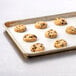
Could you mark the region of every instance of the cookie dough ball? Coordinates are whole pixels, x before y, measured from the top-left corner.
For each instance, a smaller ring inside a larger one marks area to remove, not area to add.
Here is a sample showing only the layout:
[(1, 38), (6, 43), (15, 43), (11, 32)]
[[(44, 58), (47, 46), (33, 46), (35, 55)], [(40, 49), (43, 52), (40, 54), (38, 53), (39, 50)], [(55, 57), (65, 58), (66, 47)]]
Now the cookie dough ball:
[(43, 44), (41, 43), (35, 43), (37, 44), (33, 44), (31, 47), (31, 51), (33, 52), (37, 52), (44, 51), (45, 48)]
[(45, 37), (50, 38), (56, 38), (57, 36), (57, 32), (55, 30), (51, 29), (45, 32)]
[(26, 34), (25, 36), (24, 34), (23, 40), (27, 42), (35, 42), (37, 40), (37, 36), (33, 34)]
[(22, 32), (26, 31), (26, 26), (21, 24), (20, 25), (16, 25), (14, 29), (16, 33), (17, 32)]
[(66, 32), (70, 34), (76, 34), (76, 28), (73, 26), (69, 26), (66, 28)]
[(59, 48), (66, 47), (67, 46), (67, 42), (63, 39), (58, 39), (60, 40), (56, 40), (54, 44), (54, 47)]
[(43, 21), (40, 21), (35, 23), (35, 27), (38, 29), (43, 29), (47, 28), (47, 23)]
[(67, 21), (63, 18), (56, 18), (54, 21), (55, 24), (58, 25), (63, 25), (67, 24)]

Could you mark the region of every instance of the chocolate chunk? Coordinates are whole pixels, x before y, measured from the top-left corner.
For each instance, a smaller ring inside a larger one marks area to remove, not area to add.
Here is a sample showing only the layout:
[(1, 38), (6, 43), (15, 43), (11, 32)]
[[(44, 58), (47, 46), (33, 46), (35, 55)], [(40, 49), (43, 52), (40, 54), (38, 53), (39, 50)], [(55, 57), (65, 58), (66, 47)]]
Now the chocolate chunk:
[(29, 36), (29, 38), (32, 38), (32, 36)]

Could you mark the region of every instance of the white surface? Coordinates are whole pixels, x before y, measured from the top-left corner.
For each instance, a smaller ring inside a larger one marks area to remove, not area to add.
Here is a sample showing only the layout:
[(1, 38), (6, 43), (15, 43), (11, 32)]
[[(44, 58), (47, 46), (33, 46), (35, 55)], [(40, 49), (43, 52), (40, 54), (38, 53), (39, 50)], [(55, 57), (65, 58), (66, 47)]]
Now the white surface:
[[(12, 35), (15, 40), (19, 43), (20, 47), (22, 47), (23, 51), (22, 49), (23, 53), (31, 54), (34, 53), (30, 51), (31, 44), (32, 45), (36, 43), (42, 43), (45, 47), (45, 51), (53, 50), (54, 51), (56, 49), (58, 49), (54, 47), (54, 42), (59, 39), (63, 39), (67, 41), (67, 47), (69, 47), (76, 46), (76, 39), (75, 41), (76, 37), (75, 35), (72, 35), (68, 34), (65, 32), (66, 28), (66, 27), (71, 26), (71, 25), (76, 27), (75, 25), (76, 23), (76, 17), (71, 17), (73, 18), (66, 18), (66, 20), (68, 24), (63, 26), (57, 26), (54, 24), (54, 20), (52, 21), (45, 21), (47, 24), (48, 25), (46, 29), (41, 29), (43, 30), (39, 29), (36, 29), (34, 25), (36, 24), (26, 24), (28, 25), (25, 24), (27, 29), (28, 30), (22, 33), (19, 33), (14, 31), (15, 26), (11, 27), (8, 28), (9, 31)], [(23, 41), (23, 39), (24, 35), (29, 34), (31, 34), (29, 33), (34, 34), (37, 36), (37, 41), (35, 42), (30, 43), (26, 42)], [(58, 35), (57, 38), (51, 39), (45, 37), (45, 32), (51, 29), (56, 30)]]
[(6, 33), (4, 28), (3, 25), (4, 22), (10, 20), (20, 19), (34, 17), (53, 14), (59, 13), (72, 11), (76, 11), (76, 1), (74, 0), (0, 0), (0, 76), (76, 76), (76, 51), (71, 52), (67, 53), (63, 53), (50, 56), (50, 55), (48, 56), (38, 57), (27, 60), (23, 59), (23, 58), (20, 53), (19, 51), (14, 44), (10, 39)]

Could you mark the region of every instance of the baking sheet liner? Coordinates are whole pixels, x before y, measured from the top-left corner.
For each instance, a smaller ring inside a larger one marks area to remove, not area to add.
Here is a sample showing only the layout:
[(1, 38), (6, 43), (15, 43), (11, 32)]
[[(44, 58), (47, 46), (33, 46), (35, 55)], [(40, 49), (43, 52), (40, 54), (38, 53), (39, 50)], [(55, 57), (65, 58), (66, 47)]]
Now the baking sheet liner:
[[(50, 18), (47, 20), (46, 20), (45, 16), (44, 18), (45, 20), (44, 21), (47, 22), (48, 26), (46, 29), (37, 29), (34, 27), (34, 23), (36, 22), (34, 19), (35, 22), (32, 22), (33, 18), (31, 21), (31, 23), (25, 23), (30, 20), (30, 19), (19, 21), (13, 21), (12, 23), (10, 22), (5, 23), (6, 27), (5, 25), (6, 30), (10, 36), (11, 36), (13, 40), (17, 45), (20, 49), (23, 54), (29, 56), (33, 56), (43, 54), (51, 53), (59, 51), (62, 51), (66, 49), (68, 50), (69, 49), (76, 48), (76, 35), (71, 35), (66, 33), (65, 30), (67, 26), (75, 26), (76, 28), (76, 16), (74, 15), (76, 15), (75, 11), (73, 15), (73, 13), (67, 13), (69, 14), (67, 17), (66, 15), (67, 25), (61, 26), (57, 26), (55, 25), (53, 19), (52, 21), (53, 17), (53, 15), (51, 20), (51, 16), (46, 16)], [(30, 51), (30, 47), (33, 43), (34, 45), (36, 43), (43, 43), (45, 47), (45, 51), (44, 52), (40, 52), (34, 53)], [(66, 40), (68, 44), (67, 43), (67, 47), (61, 48), (59, 49), (54, 47), (54, 42), (58, 39), (62, 39)], [(50, 30), (48, 29), (53, 29), (57, 31), (58, 35), (58, 37), (53, 39), (46, 38), (45, 35), (45, 31)], [(30, 34), (28, 33), (35, 34), (37, 37), (37, 41), (35, 42), (27, 42), (23, 41), (23, 38), (25, 34)], [(26, 25), (27, 29), (27, 31), (22, 33), (15, 32), (14, 29), (14, 28), (16, 24), (22, 24)], [(64, 18), (66, 14), (62, 14), (61, 16), (60, 15), (56, 15), (56, 17), (54, 15), (55, 18), (58, 17), (62, 17), (63, 16)], [(42, 21), (40, 19), (36, 20), (39, 21), (39, 20)], [(70, 15), (70, 17), (68, 16)], [(42, 19), (43, 20), (43, 16)], [(13, 27), (10, 27), (11, 26)]]

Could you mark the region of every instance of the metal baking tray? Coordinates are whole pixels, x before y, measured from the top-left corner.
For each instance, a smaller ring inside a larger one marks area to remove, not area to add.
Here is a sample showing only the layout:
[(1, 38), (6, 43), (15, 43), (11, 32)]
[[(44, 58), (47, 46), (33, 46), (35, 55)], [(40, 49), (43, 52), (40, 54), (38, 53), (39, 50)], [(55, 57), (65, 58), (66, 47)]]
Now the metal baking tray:
[[(46, 16), (34, 18), (21, 20), (11, 21), (5, 23), (5, 25), (4, 25), (7, 32), (17, 46), (20, 50), (24, 57), (29, 56), (35, 56), (49, 54), (60, 52), (66, 51), (74, 49), (76, 49), (76, 35), (70, 35), (65, 32), (65, 29), (66, 27), (71, 25), (74, 26), (76, 25), (76, 12), (68, 12), (70, 13), (66, 13), (54, 15)], [(41, 52), (31, 52), (30, 49), (29, 49), (32, 44), (36, 43), (38, 42), (43, 43), (45, 47), (45, 51)], [(23, 36), (28, 33), (29, 33), (36, 34), (39, 39), (35, 42), (28, 43), (23, 41)], [(58, 37), (54, 39), (51, 39), (45, 38), (44, 34), (46, 30), (51, 29), (51, 28), (57, 31), (58, 33)], [(54, 41), (58, 39), (64, 39), (66, 40), (68, 44), (67, 47), (61, 48), (55, 48), (53, 45)], [(62, 17), (66, 19), (68, 24), (64, 26), (56, 26), (53, 21), (54, 21), (55, 17), (56, 18), (58, 17)], [(18, 33), (13, 30), (15, 26), (16, 25), (18, 24), (22, 24), (26, 25), (26, 26), (28, 30), (26, 32), (22, 33)], [(44, 21), (48, 23), (48, 27), (45, 29), (39, 30), (41, 29), (36, 29), (35, 30), (34, 25), (37, 21)]]

